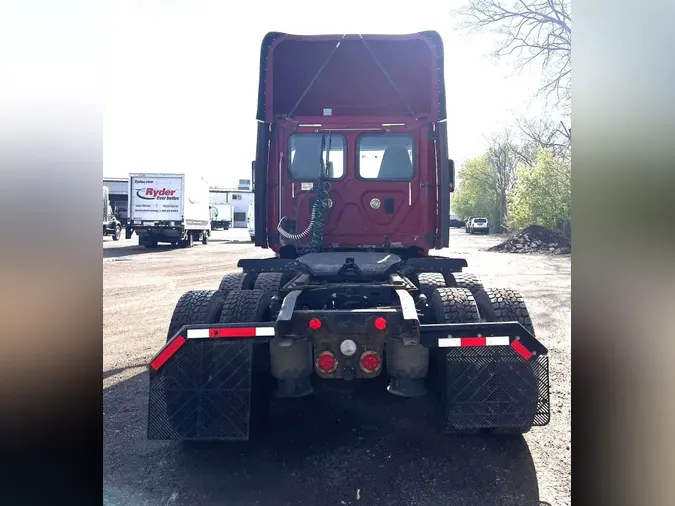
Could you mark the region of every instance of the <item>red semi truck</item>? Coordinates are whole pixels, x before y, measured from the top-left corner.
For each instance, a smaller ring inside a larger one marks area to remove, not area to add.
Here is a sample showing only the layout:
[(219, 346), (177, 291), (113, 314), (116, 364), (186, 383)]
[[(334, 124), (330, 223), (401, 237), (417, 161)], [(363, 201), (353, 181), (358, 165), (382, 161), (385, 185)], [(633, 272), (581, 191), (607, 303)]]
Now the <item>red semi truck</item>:
[(258, 106), (258, 142), (253, 178), (255, 185), (255, 245), (270, 250), (270, 258), (239, 260), (241, 272), (225, 274), (216, 290), (187, 291), (176, 304), (165, 344), (150, 363), (149, 439), (246, 440), (264, 416), (272, 395), (284, 399), (317, 394), (319, 383), (339, 380), (366, 381), (385, 375), (389, 393), (404, 397), (429, 396), (438, 408), (440, 431), (459, 434), (481, 431), (520, 433), (549, 422), (548, 350), (537, 339), (524, 301), (515, 289), (484, 287), (476, 276), (465, 271), (467, 260), (430, 254), (449, 245), (450, 192), (454, 189), (454, 166), (448, 152), (443, 43), (436, 32), (424, 32), (405, 35), (336, 35), (302, 36), (271, 32), (262, 41)]

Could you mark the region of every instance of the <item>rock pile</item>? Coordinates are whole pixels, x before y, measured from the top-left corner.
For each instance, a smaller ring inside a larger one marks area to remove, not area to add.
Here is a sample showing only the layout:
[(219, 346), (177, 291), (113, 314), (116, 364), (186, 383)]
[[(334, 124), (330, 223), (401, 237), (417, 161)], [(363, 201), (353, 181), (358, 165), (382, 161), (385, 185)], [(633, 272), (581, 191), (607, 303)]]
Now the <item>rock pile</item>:
[(510, 237), (505, 241), (488, 249), (488, 251), (497, 251), (513, 253), (536, 253), (567, 254), (571, 254), (571, 243), (569, 239), (556, 232), (541, 226), (536, 225), (532, 225)]

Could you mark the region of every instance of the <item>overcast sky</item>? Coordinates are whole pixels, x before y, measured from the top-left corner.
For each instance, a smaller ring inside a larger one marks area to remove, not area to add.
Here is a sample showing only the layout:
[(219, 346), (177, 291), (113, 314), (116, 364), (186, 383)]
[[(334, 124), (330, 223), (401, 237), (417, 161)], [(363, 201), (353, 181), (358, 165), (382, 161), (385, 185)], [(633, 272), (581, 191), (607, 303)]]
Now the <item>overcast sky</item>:
[(531, 97), (538, 84), (538, 67), (516, 75), (512, 62), (497, 62), (489, 56), (497, 42), (491, 34), (469, 34), (457, 30), (457, 20), (452, 18), (451, 11), (460, 2), (438, 0), (405, 2), (400, 8), (396, 2), (342, 0), (332, 4), (309, 1), (281, 2), (237, 2), (235, 11), (220, 0), (117, 0), (112, 3), (107, 51), (104, 123), (104, 176), (125, 176), (134, 171), (194, 172), (204, 176), (212, 185), (235, 187), (239, 178), (250, 178), (250, 169), (255, 150), (256, 125), (255, 121), (260, 43), (267, 32), (276, 31), (301, 34), (324, 33), (405, 33), (436, 29), (444, 40), (450, 156), (459, 162), (482, 153), (486, 137), (511, 121), (515, 113), (532, 112)]

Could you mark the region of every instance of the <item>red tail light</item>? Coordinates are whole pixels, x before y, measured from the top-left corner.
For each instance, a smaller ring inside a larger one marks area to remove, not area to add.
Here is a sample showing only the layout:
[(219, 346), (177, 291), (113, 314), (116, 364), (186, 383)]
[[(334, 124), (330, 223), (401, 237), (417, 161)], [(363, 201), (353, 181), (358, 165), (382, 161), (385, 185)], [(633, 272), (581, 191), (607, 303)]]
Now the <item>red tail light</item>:
[(379, 317), (375, 320), (374, 324), (377, 330), (384, 330), (387, 326), (387, 324), (386, 319), (382, 317)]
[(335, 358), (332, 353), (326, 351), (321, 353), (318, 357), (316, 361), (316, 366), (319, 371), (326, 374), (331, 373), (337, 368), (337, 362)]
[(309, 322), (309, 326), (312, 330), (316, 330), (320, 329), (322, 325), (321, 321), (317, 318), (312, 318)]
[(372, 373), (378, 370), (381, 366), (381, 361), (379, 356), (375, 352), (371, 351), (366, 351), (360, 358), (360, 364), (363, 371), (367, 373)]

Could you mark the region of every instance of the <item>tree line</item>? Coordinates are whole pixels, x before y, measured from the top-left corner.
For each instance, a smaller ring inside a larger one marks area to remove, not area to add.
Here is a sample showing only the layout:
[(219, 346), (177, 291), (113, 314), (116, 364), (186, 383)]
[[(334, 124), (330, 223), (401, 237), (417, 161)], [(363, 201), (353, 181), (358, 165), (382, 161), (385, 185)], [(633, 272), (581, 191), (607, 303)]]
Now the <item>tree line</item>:
[(463, 21), (463, 26), (473, 30), (490, 30), (499, 35), (501, 43), (494, 53), (499, 58), (512, 58), (516, 69), (536, 62), (540, 62), (542, 84), (535, 95), (546, 100), (551, 110), (559, 113), (563, 120), (555, 121), (549, 118), (517, 119), (514, 125), (489, 139), (486, 152), (481, 156), (468, 160), (457, 173), (458, 185), (451, 201), (453, 213), (462, 216), (484, 216), (490, 220), (494, 230), (504, 231), (520, 229), (535, 223), (568, 235), (571, 230), (571, 138), (570, 115), (571, 93), (571, 13), (569, 0), (469, 0), (457, 13)]

